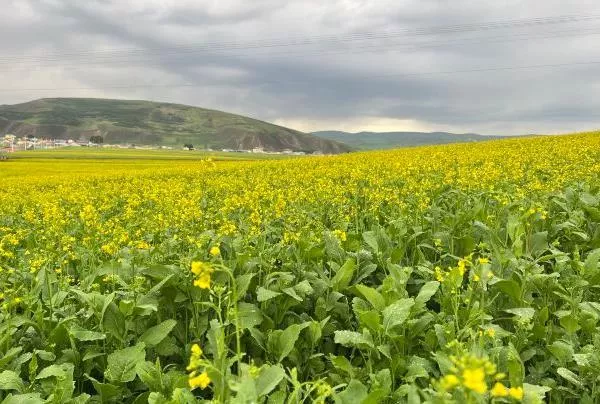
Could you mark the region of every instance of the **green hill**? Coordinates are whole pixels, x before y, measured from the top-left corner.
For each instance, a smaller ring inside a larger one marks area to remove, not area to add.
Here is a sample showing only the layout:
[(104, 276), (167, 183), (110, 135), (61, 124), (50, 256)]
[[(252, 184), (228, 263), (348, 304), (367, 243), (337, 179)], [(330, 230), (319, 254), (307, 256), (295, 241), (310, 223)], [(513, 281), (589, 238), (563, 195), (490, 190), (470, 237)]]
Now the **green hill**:
[(475, 134), (456, 134), (444, 132), (366, 132), (352, 133), (337, 131), (319, 131), (312, 134), (325, 139), (341, 142), (356, 149), (384, 149), (411, 146), (415, 146), (435, 144), (442, 144), (462, 142), (473, 142), (500, 138), (500, 136), (486, 136)]
[(287, 149), (296, 151), (332, 153), (348, 152), (350, 148), (335, 141), (321, 138), (251, 118), (219, 111), (176, 104), (121, 100), (70, 98), (39, 99), (21, 104), (0, 106), (0, 134), (13, 134), (21, 137), (30, 135), (41, 138), (88, 140), (93, 136), (102, 136), (105, 143), (120, 144), (161, 145), (179, 147), (188, 142), (198, 148), (229, 149), (249, 149), (261, 147), (268, 151), (279, 151)]

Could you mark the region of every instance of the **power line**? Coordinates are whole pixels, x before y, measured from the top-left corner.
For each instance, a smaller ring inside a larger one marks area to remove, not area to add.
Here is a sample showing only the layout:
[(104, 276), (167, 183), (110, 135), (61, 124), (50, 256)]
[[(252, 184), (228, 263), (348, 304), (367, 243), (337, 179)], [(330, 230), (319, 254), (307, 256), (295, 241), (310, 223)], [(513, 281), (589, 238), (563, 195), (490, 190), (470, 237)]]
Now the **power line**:
[(337, 36), (333, 35), (298, 38), (294, 40), (260, 40), (252, 42), (210, 42), (200, 45), (179, 45), (157, 48), (106, 49), (108, 50), (51, 53), (43, 55), (7, 56), (0, 58), (0, 64), (27, 62), (46, 62), (59, 61), (65, 57), (129, 57), (136, 54), (163, 53), (170, 51), (180, 52), (191, 51), (214, 51), (237, 50), (313, 45), (318, 44), (333, 44), (347, 42), (385, 39), (408, 36), (444, 34), (451, 34), (486, 30), (512, 28), (518, 27), (522, 28), (599, 20), (600, 16), (594, 15), (573, 15), (571, 16), (541, 17), (528, 19), (497, 21), (493, 22), (455, 25), (411, 29), (389, 32), (372, 32), (348, 34), (344, 36)]
[[(517, 66), (510, 66), (472, 69), (464, 70), (424, 72), (377, 75), (369, 75), (369, 78), (382, 78), (405, 77), (444, 75), (468, 73), (521, 70), (529, 69), (548, 68), (594, 65), (600, 64), (600, 61), (592, 61), (588, 62), (579, 62)], [(168, 84), (146, 85), (124, 85), (104, 86), (101, 88), (77, 87), (67, 88), (38, 88), (16, 89), (0, 89), (0, 92), (8, 93), (13, 92), (42, 91), (66, 91), (118, 89), (155, 88), (201, 87), (206, 85), (205, 83), (201, 84), (195, 83), (183, 83), (181, 84)], [(268, 80), (260, 82), (263, 84), (272, 83), (279, 83), (284, 84), (294, 82), (306, 82), (295, 80)], [(333, 77), (325, 77), (325, 79), (329, 79)]]
[[(574, 29), (541, 33), (532, 35), (523, 33), (512, 34), (511, 36), (501, 36), (482, 38), (467, 38), (450, 41), (440, 41), (405, 43), (398, 43), (375, 45), (355, 46), (350, 48), (340, 49), (311, 50), (260, 54), (255, 53), (247, 54), (232, 53), (222, 54), (214, 52), (212, 55), (235, 58), (254, 58), (269, 57), (269, 59), (285, 56), (315, 56), (349, 54), (367, 53), (383, 51), (392, 52), (430, 48), (436, 48), (449, 46), (472, 45), (526, 41), (541, 39), (572, 37), (588, 35), (600, 35), (600, 28), (586, 30)], [(161, 58), (169, 55), (161, 55), (159, 61), (155, 58), (149, 59), (113, 60), (84, 60), (74, 64), (43, 65), (26, 67), (22, 66), (7, 68), (0, 68), (0, 71), (9, 71), (30, 70), (38, 68), (48, 68), (59, 67), (65, 70), (87, 69), (89, 65), (102, 64), (102, 68), (108, 65), (130, 65), (143, 62), (145, 67), (154, 64), (162, 64), (166, 61)], [(190, 54), (169, 56), (168, 62), (172, 65), (177, 60)]]

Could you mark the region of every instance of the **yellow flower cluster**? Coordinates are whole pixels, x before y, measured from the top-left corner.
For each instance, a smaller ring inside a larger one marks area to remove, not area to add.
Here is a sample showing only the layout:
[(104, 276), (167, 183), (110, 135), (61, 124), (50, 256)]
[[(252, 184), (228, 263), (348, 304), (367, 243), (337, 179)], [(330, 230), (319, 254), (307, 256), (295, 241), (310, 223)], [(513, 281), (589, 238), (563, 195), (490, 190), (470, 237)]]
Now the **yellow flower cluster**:
[[(450, 392), (458, 388), (463, 388), (465, 391), (483, 395), (489, 392), (491, 397), (511, 397), (520, 401), (523, 397), (524, 393), (522, 387), (514, 387), (508, 388), (500, 381), (506, 377), (501, 373), (497, 373), (496, 365), (485, 358), (481, 358), (474, 355), (467, 354), (460, 357), (450, 357), (454, 365), (449, 374), (445, 375), (439, 380), (438, 385), (443, 391)], [(485, 332), (492, 337), (495, 334), (492, 328)], [(494, 383), (493, 387), (489, 390), (489, 380)]]
[(205, 389), (212, 382), (206, 371), (200, 372), (199, 373), (197, 369), (202, 366), (202, 356), (203, 352), (201, 348), (198, 344), (194, 344), (191, 349), (191, 353), (189, 365), (187, 367), (187, 371), (190, 372), (188, 378), (188, 384), (191, 390), (198, 388)]
[(196, 277), (193, 284), (198, 287), (202, 289), (209, 289), (211, 281), (211, 276), (215, 269), (209, 264), (204, 262), (196, 261), (191, 263), (191, 271)]

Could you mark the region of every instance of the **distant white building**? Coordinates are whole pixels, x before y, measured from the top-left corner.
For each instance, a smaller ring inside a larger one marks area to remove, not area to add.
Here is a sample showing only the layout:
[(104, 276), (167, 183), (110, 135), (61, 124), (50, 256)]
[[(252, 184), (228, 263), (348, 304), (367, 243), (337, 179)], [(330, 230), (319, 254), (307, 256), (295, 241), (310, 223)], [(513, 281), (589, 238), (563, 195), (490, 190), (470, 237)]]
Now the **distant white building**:
[(264, 153), (264, 148), (262, 147), (256, 147), (252, 149), (252, 153)]

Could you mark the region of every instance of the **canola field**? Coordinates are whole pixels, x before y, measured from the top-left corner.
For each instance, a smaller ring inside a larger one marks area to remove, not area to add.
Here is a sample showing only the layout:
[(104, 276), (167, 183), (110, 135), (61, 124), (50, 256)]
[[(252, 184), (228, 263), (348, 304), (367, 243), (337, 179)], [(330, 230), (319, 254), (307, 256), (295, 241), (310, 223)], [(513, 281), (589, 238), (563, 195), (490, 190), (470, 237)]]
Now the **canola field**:
[(600, 132), (575, 135), (539, 137), (272, 161), (153, 160), (118, 162), (94, 160), (11, 160), (0, 163), (0, 403), (9, 403), (399, 403), (600, 403)]

